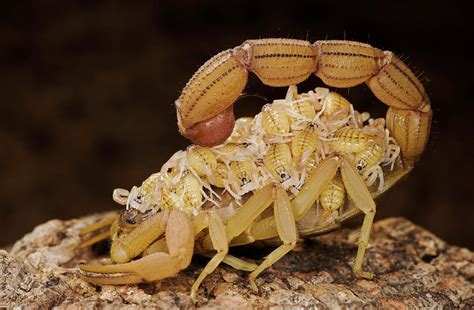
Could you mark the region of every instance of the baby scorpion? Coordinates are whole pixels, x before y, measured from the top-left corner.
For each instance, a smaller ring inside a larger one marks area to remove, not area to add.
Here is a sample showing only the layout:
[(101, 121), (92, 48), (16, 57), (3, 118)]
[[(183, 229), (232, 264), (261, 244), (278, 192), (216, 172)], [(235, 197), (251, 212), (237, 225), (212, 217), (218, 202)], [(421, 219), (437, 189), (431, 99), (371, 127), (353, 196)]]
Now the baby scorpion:
[[(107, 265), (81, 265), (81, 277), (90, 283), (103, 284), (125, 284), (159, 280), (177, 273), (189, 265), (193, 254), (212, 255), (211, 259), (193, 285), (190, 295), (194, 300), (201, 281), (222, 262), (242, 270), (251, 271), (248, 279), (253, 290), (257, 292), (256, 277), (294, 248), (299, 239), (319, 235), (336, 229), (345, 221), (359, 214), (364, 214), (353, 271), (358, 276), (371, 279), (373, 274), (361, 269), (376, 209), (374, 199), (386, 191), (411, 171), (425, 147), (429, 134), (432, 114), (428, 97), (422, 85), (406, 65), (391, 52), (377, 49), (362, 43), (347, 41), (317, 41), (313, 44), (307, 41), (287, 39), (248, 40), (238, 47), (221, 52), (204, 64), (188, 82), (176, 103), (179, 130), (196, 145), (174, 154), (161, 170), (130, 191), (119, 189), (114, 191), (114, 201), (127, 206), (121, 214), (86, 228), (83, 234), (101, 230), (105, 226), (108, 230), (84, 242), (83, 247), (108, 237), (112, 238), (111, 263)], [(341, 88), (366, 83), (376, 97), (389, 106), (386, 119), (371, 119), (368, 113), (360, 113), (342, 96), (321, 87), (299, 95), (295, 85), (303, 81), (313, 73), (329, 86)], [(286, 97), (268, 104), (253, 118), (242, 118), (234, 121), (233, 104), (246, 85), (248, 72), (254, 72), (265, 85), (289, 87)], [(258, 266), (228, 254), (229, 247), (253, 243), (258, 240), (279, 240), (280, 244)], [(265, 212), (272, 205), (273, 212)]]

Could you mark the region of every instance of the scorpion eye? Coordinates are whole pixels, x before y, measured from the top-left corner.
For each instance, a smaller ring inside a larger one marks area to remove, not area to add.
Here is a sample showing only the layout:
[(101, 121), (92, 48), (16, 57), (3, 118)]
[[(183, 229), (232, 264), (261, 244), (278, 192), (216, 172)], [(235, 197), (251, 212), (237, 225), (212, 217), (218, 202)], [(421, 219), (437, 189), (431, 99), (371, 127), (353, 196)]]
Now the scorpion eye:
[(137, 223), (136, 222), (135, 220), (131, 218), (128, 218), (124, 220), (127, 222), (125, 223), (133, 225)]
[(136, 218), (138, 214), (138, 211), (134, 210), (126, 210), (122, 213), (121, 218), (121, 219), (124, 224), (133, 225), (137, 224), (137, 222)]
[(245, 184), (249, 183), (249, 180), (245, 177), (241, 179), (242, 186), (243, 185), (247, 185)]
[(362, 171), (363, 167), (362, 163), (360, 162), (359, 162), (356, 167), (359, 172)]
[(280, 176), (281, 180), (286, 181), (288, 179), (288, 175), (285, 173), (281, 173)]

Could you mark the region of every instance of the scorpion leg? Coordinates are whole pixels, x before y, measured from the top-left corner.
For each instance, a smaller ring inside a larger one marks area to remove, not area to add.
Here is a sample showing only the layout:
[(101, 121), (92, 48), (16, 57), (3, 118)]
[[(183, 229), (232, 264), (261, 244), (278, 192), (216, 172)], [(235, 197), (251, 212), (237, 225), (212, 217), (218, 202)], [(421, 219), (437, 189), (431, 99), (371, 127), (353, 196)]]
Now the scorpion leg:
[(274, 210), (274, 215), (279, 237), (283, 242), (283, 244), (270, 253), (265, 259), (249, 276), (249, 280), (252, 290), (256, 293), (258, 292), (258, 288), (255, 282), (256, 277), (264, 270), (272, 265), (293, 249), (295, 247), (297, 240), (297, 232), (295, 220), (292, 209), (290, 200), (285, 190), (279, 187), (275, 189)]
[(229, 243), (234, 238), (238, 236), (248, 228), (257, 217), (273, 203), (274, 197), (273, 193), (274, 189), (274, 185), (270, 184), (259, 190), (253, 195), (248, 200), (243, 206), (239, 208), (237, 212), (227, 223), (226, 232)]
[[(192, 221), (194, 229), (194, 235), (197, 235), (203, 230), (209, 226), (209, 217), (207, 213), (203, 212), (192, 218)], [(166, 242), (166, 236), (157, 240), (151, 244), (144, 250), (142, 255), (144, 256), (160, 252), (168, 252), (168, 248)]]
[(376, 205), (368, 189), (363, 180), (355, 169), (345, 157), (342, 157), (341, 171), (342, 179), (348, 194), (354, 202), (355, 206), (364, 213), (364, 220), (360, 232), (358, 244), (358, 249), (355, 261), (353, 267), (353, 272), (358, 276), (369, 279), (373, 278), (373, 274), (362, 270), (362, 266), (363, 260), (368, 243), (372, 225), (376, 210)]
[[(88, 282), (96, 284), (125, 284), (138, 283), (146, 281), (153, 281), (169, 277), (184, 269), (190, 264), (193, 253), (194, 243), (194, 231), (192, 223), (188, 215), (184, 212), (175, 210), (170, 212), (167, 217), (166, 232), (166, 243), (170, 253), (155, 253), (127, 263), (103, 266), (99, 265), (79, 265), (80, 269), (84, 272), (80, 277)], [(140, 239), (138, 235), (146, 235), (157, 229), (156, 225), (144, 225), (142, 224), (130, 234), (127, 237), (134, 233), (138, 228), (143, 227), (135, 236), (135, 240)], [(155, 224), (159, 224), (162, 219), (157, 216), (153, 219)], [(136, 253), (137, 249), (133, 249), (130, 253)], [(134, 248), (134, 244), (130, 243), (129, 246)]]
[(314, 204), (325, 187), (334, 177), (340, 164), (340, 159), (336, 155), (335, 157), (331, 157), (323, 161), (312, 173), (299, 192), (292, 201), (293, 211), (296, 221), (299, 221)]
[[(246, 271), (252, 271), (258, 266), (256, 265), (233, 256), (229, 254), (227, 254), (222, 262), (236, 269)], [(168, 248), (166, 242), (166, 238), (160, 238), (143, 251), (142, 256), (146, 256), (154, 253), (161, 252), (168, 252)], [(209, 215), (205, 213), (201, 213), (192, 219), (194, 228), (195, 236), (204, 229), (209, 227)], [(213, 258), (207, 253), (199, 253), (196, 248), (196, 253)], [(214, 250), (215, 247), (207, 247), (206, 251)], [(212, 246), (212, 239), (210, 245)]]
[[(224, 263), (228, 265), (237, 270), (245, 271), (249, 271), (250, 272), (256, 269), (257, 265), (253, 263), (249, 262), (229, 254), (227, 254), (222, 261)], [(212, 258), (213, 256), (208, 253), (199, 253), (200, 255)]]
[[(301, 220), (308, 211), (314, 204), (318, 198), (325, 186), (332, 180), (336, 173), (339, 166), (339, 159), (336, 157), (331, 157), (324, 160), (311, 174), (300, 191), (291, 202), (294, 218), (295, 216), (295, 222)], [(263, 240), (275, 237), (278, 235), (277, 226), (274, 216), (270, 216), (255, 223), (251, 226), (250, 234), (245, 233), (235, 239), (241, 242), (237, 244), (244, 244), (251, 243), (256, 240)]]
[(213, 247), (217, 252), (208, 263), (194, 283), (191, 290), (191, 297), (194, 302), (195, 300), (197, 291), (200, 285), (206, 276), (214, 271), (217, 267), (224, 259), (228, 252), (228, 244), (225, 227), (220, 216), (213, 212), (210, 214), (209, 227), (209, 235), (212, 241)]
[[(228, 220), (226, 227), (226, 232), (228, 241), (231, 247), (232, 246), (251, 243), (255, 240), (243, 232), (253, 224), (255, 219), (273, 203), (274, 195), (273, 196), (274, 184), (270, 184), (257, 191), (247, 200), (243, 206), (239, 208), (235, 214)], [(205, 249), (212, 249), (212, 242), (209, 236), (206, 236), (202, 242), (202, 247)], [(233, 240), (237, 240), (236, 244)]]
[(245, 271), (252, 271), (256, 269), (258, 265), (246, 261), (229, 254), (228, 253), (224, 259), (223, 258), (223, 263), (227, 264), (235, 269)]
[[(104, 228), (109, 227), (116, 221), (117, 221), (119, 217), (118, 213), (112, 217), (106, 218), (98, 222), (88, 226), (81, 230), (79, 236), (83, 236), (90, 233), (98, 231)], [(110, 237), (112, 233), (110, 229), (107, 229), (107, 231), (98, 234), (82, 242), (78, 247), (83, 248), (98, 242), (106, 239)]]

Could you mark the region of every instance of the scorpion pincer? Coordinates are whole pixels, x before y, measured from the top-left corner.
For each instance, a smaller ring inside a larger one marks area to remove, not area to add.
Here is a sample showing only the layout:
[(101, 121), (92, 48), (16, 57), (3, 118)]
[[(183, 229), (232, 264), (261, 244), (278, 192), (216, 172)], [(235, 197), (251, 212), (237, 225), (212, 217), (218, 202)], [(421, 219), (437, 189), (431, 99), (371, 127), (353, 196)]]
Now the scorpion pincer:
[[(364, 216), (352, 271), (358, 276), (371, 279), (374, 274), (361, 268), (376, 210), (374, 199), (386, 191), (411, 171), (425, 148), (429, 136), (432, 113), (429, 100), (423, 86), (409, 68), (390, 51), (383, 51), (366, 44), (348, 41), (317, 41), (313, 43), (290, 39), (260, 39), (246, 41), (240, 46), (221, 52), (205, 63), (190, 79), (176, 103), (179, 131), (195, 144), (174, 154), (162, 168), (130, 191), (116, 188), (113, 199), (126, 207), (122, 213), (85, 228), (83, 234), (106, 230), (83, 242), (83, 247), (106, 238), (112, 239), (109, 264), (80, 266), (82, 279), (94, 284), (126, 284), (159, 280), (173, 275), (189, 266), (193, 253), (212, 257), (191, 288), (191, 295), (194, 300), (200, 283), (222, 262), (241, 270), (250, 271), (249, 280), (252, 290), (257, 291), (256, 277), (294, 248), (298, 240), (330, 232), (349, 219), (359, 214)], [(346, 98), (325, 88), (317, 88), (306, 93), (298, 93), (296, 85), (315, 73), (328, 87), (345, 88), (365, 83), (380, 101), (389, 106), (385, 119), (372, 119), (368, 113), (359, 113)], [(267, 104), (257, 116), (234, 119), (233, 104), (245, 88), (249, 71), (255, 73), (264, 84), (277, 87), (289, 86), (286, 97)], [(258, 240), (268, 242), (277, 240), (280, 244), (258, 265), (230, 255), (229, 247), (250, 244)]]

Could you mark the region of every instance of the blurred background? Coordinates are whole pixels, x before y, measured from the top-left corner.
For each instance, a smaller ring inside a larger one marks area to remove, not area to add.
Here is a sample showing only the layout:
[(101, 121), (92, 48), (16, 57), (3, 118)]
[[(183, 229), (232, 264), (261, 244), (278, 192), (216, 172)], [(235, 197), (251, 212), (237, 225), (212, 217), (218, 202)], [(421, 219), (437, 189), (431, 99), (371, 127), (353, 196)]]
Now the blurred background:
[[(378, 202), (378, 219), (391, 216), (403, 216), (424, 227), (451, 243), (474, 249), (473, 128), (473, 59), (469, 45), (470, 10), (465, 5), (452, 1), (439, 8), (430, 1), (389, 1), (368, 3), (332, 1), (274, 1), (270, 2), (246, 1), (233, 2), (215, 1), (107, 1), (93, 0), (71, 1), (2, 1), (0, 12), (0, 245), (10, 244), (39, 224), (54, 218), (67, 219), (116, 208), (110, 196), (115, 187), (131, 188), (155, 171), (176, 151), (189, 144), (177, 131), (174, 103), (184, 85), (199, 66), (219, 51), (239, 45), (247, 38), (283, 37), (313, 40), (326, 39), (347, 39), (365, 42), (382, 49), (391, 50), (404, 59), (422, 79), (430, 96), (434, 113), (432, 134), (426, 151), (413, 173)], [(239, 115), (254, 113), (268, 100), (284, 96), (286, 89), (265, 87), (253, 76), (245, 93), (260, 95), (241, 99), (237, 107)], [(386, 109), (364, 86), (341, 91), (362, 111), (368, 110), (381, 117)], [(313, 77), (299, 87), (302, 92), (323, 85), (321, 81)]]

